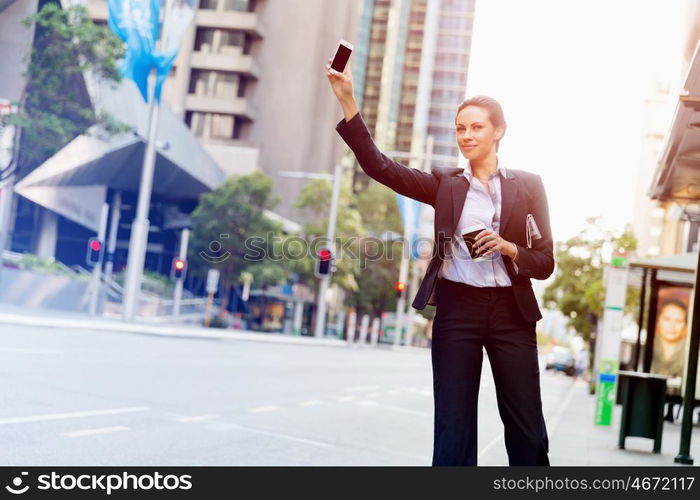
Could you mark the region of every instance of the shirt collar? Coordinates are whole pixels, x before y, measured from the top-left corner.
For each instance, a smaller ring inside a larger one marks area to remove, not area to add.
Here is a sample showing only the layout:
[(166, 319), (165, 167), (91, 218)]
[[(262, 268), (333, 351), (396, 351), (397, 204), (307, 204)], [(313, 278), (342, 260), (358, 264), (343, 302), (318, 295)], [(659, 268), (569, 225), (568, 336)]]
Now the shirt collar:
[[(491, 174), (489, 179), (493, 178), (500, 173), (503, 178), (507, 178), (507, 174), (505, 166), (501, 160), (497, 156), (497, 169), (495, 173)], [(468, 159), (466, 166), (463, 171), (463, 174), (468, 180), (471, 183), (473, 176), (472, 169)]]

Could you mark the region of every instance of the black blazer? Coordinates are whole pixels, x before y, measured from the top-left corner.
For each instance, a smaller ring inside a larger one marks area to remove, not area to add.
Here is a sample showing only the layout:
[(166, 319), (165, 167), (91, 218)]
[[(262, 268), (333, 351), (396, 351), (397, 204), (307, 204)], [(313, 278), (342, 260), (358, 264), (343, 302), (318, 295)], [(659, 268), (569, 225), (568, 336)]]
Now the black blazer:
[[(338, 133), (354, 153), (361, 167), (369, 176), (400, 194), (430, 205), (435, 208), (433, 255), (411, 306), (421, 310), (427, 305), (436, 305), (434, 291), (442, 261), (451, 249), (450, 245), (466, 199), (469, 182), (463, 174), (463, 169), (434, 167), (429, 173), (403, 165), (387, 157), (376, 146), (361, 115), (358, 113), (348, 121), (342, 120), (335, 126)], [(527, 321), (534, 322), (543, 318), (530, 283), (531, 278), (543, 280), (552, 274), (554, 267), (553, 246), (547, 201), (544, 186), (539, 175), (520, 170), (506, 169), (506, 178), (501, 180), (502, 202), (500, 220), (500, 233), (503, 238), (516, 244), (518, 249), (517, 273), (510, 257), (502, 256), (513, 287), (515, 298), (523, 318)], [(526, 218), (529, 213), (533, 215), (542, 237), (532, 240), (532, 248), (526, 248)]]

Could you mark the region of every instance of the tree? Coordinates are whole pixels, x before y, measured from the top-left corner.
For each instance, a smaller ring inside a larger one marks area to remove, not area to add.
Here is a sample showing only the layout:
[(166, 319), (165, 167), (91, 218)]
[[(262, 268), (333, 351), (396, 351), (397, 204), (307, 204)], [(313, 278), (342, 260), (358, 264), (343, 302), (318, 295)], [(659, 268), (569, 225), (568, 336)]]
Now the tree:
[(225, 183), (213, 191), (201, 195), (198, 205), (191, 215), (192, 234), (189, 252), (190, 271), (196, 276), (204, 277), (210, 268), (220, 269), (223, 292), (222, 310), (225, 310), (231, 289), (245, 271), (252, 274), (256, 286), (281, 283), (288, 274), (282, 262), (270, 258), (275, 238), (281, 237), (281, 225), (265, 216), (264, 211), (274, 208), (278, 201), (272, 194), (272, 178), (260, 172), (255, 172), (249, 175), (229, 177)]
[[(557, 243), (555, 252), (556, 270), (554, 281), (545, 289), (543, 300), (546, 307), (559, 309), (568, 318), (568, 326), (572, 327), (587, 341), (591, 342), (591, 333), (595, 331), (597, 323), (604, 313), (605, 285), (603, 279), (603, 271), (613, 250), (623, 250), (629, 254), (636, 249), (636, 240), (629, 230), (617, 236), (599, 227), (600, 216), (587, 219), (588, 226), (577, 235), (564, 242)], [(628, 288), (626, 299), (625, 312), (635, 312), (639, 303), (639, 290)]]
[[(399, 275), (399, 269), (402, 256), (401, 242), (379, 241), (379, 237), (388, 231), (399, 234), (404, 233), (395, 193), (388, 188), (372, 180), (365, 190), (358, 193), (356, 203), (366, 229), (370, 235), (375, 237), (378, 247), (368, 248), (369, 244), (360, 250), (365, 258), (366, 266), (359, 274), (358, 279), (359, 291), (353, 298), (353, 303), (359, 315), (367, 313), (373, 316), (378, 316), (387, 311), (396, 309), (396, 297), (393, 286)], [(382, 258), (374, 259), (368, 259), (368, 254), (377, 252)]]
[[(349, 183), (344, 183), (340, 193), (336, 234), (337, 271), (333, 277), (333, 282), (349, 292), (349, 302), (360, 315), (366, 313), (377, 316), (386, 311), (396, 309), (396, 300), (393, 285), (398, 277), (401, 257), (401, 243), (382, 239), (388, 231), (401, 234), (403, 230), (395, 194), (391, 190), (373, 180), (358, 195), (353, 195)], [(305, 185), (295, 203), (297, 207), (304, 208), (319, 216), (317, 220), (304, 226), (305, 244), (314, 250), (313, 240), (317, 237), (325, 237), (332, 186), (328, 181), (314, 180)], [(308, 283), (314, 283), (313, 269), (315, 257), (312, 250), (306, 259), (299, 259), (292, 263), (293, 269)]]
[[(298, 273), (302, 281), (308, 284), (316, 281), (313, 272), (315, 261), (315, 252), (328, 243), (325, 239), (327, 234), (328, 220), (330, 208), (329, 202), (332, 196), (332, 185), (328, 180), (315, 179), (306, 183), (295, 202), (296, 207), (304, 209), (316, 215), (316, 221), (303, 225), (304, 242), (299, 242), (298, 247), (305, 246), (307, 250), (303, 258), (296, 258), (288, 261), (291, 270)], [(360, 213), (350, 205), (352, 194), (349, 182), (343, 182), (340, 191), (335, 236), (337, 242), (335, 255), (337, 271), (333, 274), (333, 282), (337, 283), (341, 288), (353, 293), (358, 292), (357, 276), (360, 267), (360, 263), (357, 257), (358, 245), (359, 240), (365, 233)], [(353, 241), (351, 245), (343, 247), (343, 243), (349, 240)]]
[(20, 127), (22, 135), (18, 165), (21, 172), (26, 172), (36, 167), (70, 141), (97, 123), (108, 133), (116, 133), (126, 129), (107, 114), (96, 114), (91, 104), (84, 80), (84, 74), (89, 73), (98, 79), (115, 82), (121, 81), (117, 63), (123, 54), (123, 44), (108, 28), (94, 24), (84, 6), (76, 6), (62, 10), (58, 2), (45, 3), (39, 12), (24, 19), (22, 23), (26, 26), (36, 25), (35, 43), (27, 61), (26, 75), (28, 82), (23, 102), (17, 113), (6, 118), (4, 122)]

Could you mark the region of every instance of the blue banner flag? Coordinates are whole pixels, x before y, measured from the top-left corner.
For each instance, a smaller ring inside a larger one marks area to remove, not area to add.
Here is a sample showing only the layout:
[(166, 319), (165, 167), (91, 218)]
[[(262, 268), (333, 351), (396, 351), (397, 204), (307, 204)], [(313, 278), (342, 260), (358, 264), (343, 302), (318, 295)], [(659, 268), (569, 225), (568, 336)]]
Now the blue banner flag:
[(160, 16), (161, 0), (108, 0), (109, 13), (108, 22), (110, 27), (126, 44), (126, 53), (120, 68), (123, 76), (134, 81), (145, 101), (148, 101), (148, 79), (151, 69), (156, 68), (155, 100), (159, 103), (163, 84), (171, 68), (177, 54), (181, 37), (194, 15), (194, 0), (165, 0), (165, 9), (163, 27), (163, 37), (158, 51), (156, 47), (160, 31)]
[(412, 233), (410, 245), (411, 253), (411, 258), (414, 259), (419, 258), (417, 244), (419, 220), (420, 218), (420, 203), (416, 200), (406, 197), (397, 193), (396, 195), (403, 226), (411, 225)]

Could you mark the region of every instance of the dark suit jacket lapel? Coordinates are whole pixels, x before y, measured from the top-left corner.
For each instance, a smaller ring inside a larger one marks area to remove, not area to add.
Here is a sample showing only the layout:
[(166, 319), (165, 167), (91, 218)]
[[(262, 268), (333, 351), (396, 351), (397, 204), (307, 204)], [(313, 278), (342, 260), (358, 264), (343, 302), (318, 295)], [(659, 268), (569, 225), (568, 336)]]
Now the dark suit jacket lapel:
[(518, 195), (519, 184), (516, 180), (515, 174), (506, 168), (507, 176), (505, 179), (501, 178), (501, 209), (499, 234), (503, 235), (506, 228), (511, 213)]
[(460, 174), (452, 178), (452, 209), (453, 207), (452, 216), (452, 230), (449, 236), (455, 234), (463, 209), (466, 200), (467, 194), (470, 184), (468, 180), (462, 172)]

